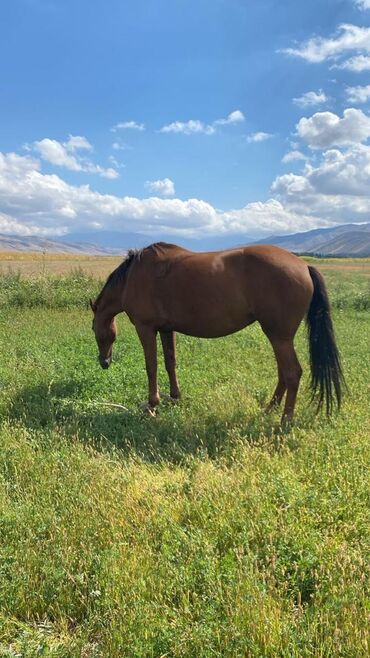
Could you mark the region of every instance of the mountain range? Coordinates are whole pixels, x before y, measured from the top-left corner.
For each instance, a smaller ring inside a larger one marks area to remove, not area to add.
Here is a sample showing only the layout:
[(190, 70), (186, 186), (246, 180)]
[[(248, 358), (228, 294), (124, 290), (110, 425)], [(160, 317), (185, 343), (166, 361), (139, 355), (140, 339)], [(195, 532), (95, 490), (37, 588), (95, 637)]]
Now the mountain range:
[[(328, 228), (316, 229), (304, 232), (280, 236), (272, 235), (265, 239), (256, 240), (242, 234), (230, 236), (221, 236), (196, 239), (173, 237), (167, 240), (197, 251), (208, 250), (214, 250), (249, 244), (273, 244), (299, 254), (311, 254), (320, 256), (355, 257), (361, 257), (370, 256), (370, 223), (362, 224), (349, 224)], [(95, 232), (70, 234), (64, 238), (48, 239), (32, 236), (24, 236), (0, 235), (0, 250), (7, 251), (30, 251), (55, 253), (106, 255), (113, 255), (122, 254), (130, 248), (140, 248), (158, 240), (157, 236), (132, 233), (123, 233), (108, 231), (97, 231)]]
[(370, 256), (370, 223), (364, 224), (347, 224), (331, 228), (317, 229), (305, 232), (282, 236), (271, 236), (267, 239), (259, 240), (257, 244), (273, 244), (281, 247), (293, 252), (303, 254), (313, 254), (321, 256), (334, 256), (343, 257), (347, 256), (358, 257)]
[(11, 251), (24, 252), (22, 251), (55, 253), (97, 255), (105, 255), (122, 254), (122, 249), (109, 249), (98, 245), (85, 242), (64, 241), (57, 239), (52, 239), (42, 238), (38, 236), (20, 236), (0, 234), (0, 251)]

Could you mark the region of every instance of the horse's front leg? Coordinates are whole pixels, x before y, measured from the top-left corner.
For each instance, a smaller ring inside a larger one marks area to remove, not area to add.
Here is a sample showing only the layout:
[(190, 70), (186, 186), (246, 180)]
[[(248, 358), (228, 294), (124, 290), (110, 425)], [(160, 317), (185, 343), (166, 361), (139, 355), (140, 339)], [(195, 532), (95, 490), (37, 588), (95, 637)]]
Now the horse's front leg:
[(148, 410), (153, 412), (160, 401), (157, 380), (157, 354), (156, 331), (151, 327), (144, 325), (136, 325), (136, 329), (144, 350), (146, 368), (148, 379), (148, 387), (149, 391), (148, 402)]
[(176, 335), (174, 331), (165, 332), (161, 330), (160, 334), (163, 350), (166, 370), (169, 378), (170, 388), (170, 396), (172, 400), (178, 400), (180, 397), (180, 391), (177, 379), (176, 370)]

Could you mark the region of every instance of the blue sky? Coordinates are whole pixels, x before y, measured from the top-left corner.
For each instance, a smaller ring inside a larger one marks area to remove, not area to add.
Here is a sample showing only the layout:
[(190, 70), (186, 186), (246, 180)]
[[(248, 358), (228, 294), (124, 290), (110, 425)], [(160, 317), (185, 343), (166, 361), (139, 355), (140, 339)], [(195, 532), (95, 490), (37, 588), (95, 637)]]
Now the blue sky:
[(370, 0), (134, 0), (9, 0), (2, 3), (0, 56), (0, 233), (53, 235), (102, 229), (144, 233), (156, 238), (233, 234), (255, 236), (296, 231), (354, 221), (369, 221), (370, 213)]

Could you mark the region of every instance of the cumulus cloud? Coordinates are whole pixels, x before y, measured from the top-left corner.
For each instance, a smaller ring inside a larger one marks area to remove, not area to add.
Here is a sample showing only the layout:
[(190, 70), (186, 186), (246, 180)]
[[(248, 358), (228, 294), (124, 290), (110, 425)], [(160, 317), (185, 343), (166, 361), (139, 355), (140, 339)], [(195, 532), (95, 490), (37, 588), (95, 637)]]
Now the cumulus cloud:
[(222, 215), (224, 224), (224, 232), (235, 233), (239, 234), (245, 232), (251, 234), (256, 232), (267, 235), (274, 234), (291, 233), (297, 231), (302, 231), (319, 226), (326, 225), (326, 221), (312, 216), (301, 210), (297, 212), (289, 208), (277, 199), (272, 198), (264, 202), (253, 202), (240, 209), (227, 211)]
[(370, 9), (370, 0), (355, 0), (355, 4), (362, 10)]
[[(46, 228), (41, 227), (37, 224), (32, 222), (26, 223), (21, 222), (7, 214), (0, 212), (0, 234), (25, 236), (44, 235), (49, 235), (50, 231)], [(63, 235), (64, 233), (63, 229), (57, 227), (53, 233), (54, 236)]]
[(30, 157), (0, 153), (0, 199), (1, 231), (11, 233), (49, 235), (62, 235), (75, 230), (102, 229), (135, 232), (159, 236), (193, 236), (231, 234), (261, 235), (276, 232), (286, 232), (308, 228), (320, 225), (321, 220), (300, 209), (299, 213), (286, 207), (280, 200), (272, 199), (248, 204), (243, 208), (220, 211), (201, 199), (184, 200), (153, 197), (140, 199), (135, 197), (120, 197), (93, 191), (88, 185), (74, 186), (67, 183), (59, 176), (42, 174), (40, 161)]
[(283, 164), (284, 163), (288, 163), (294, 161), (300, 160), (304, 160), (305, 161), (307, 159), (305, 155), (301, 152), (298, 150), (293, 150), (284, 155), (282, 159)]
[(352, 103), (363, 103), (367, 102), (370, 98), (370, 84), (365, 86), (361, 86), (347, 87), (346, 90), (347, 100)]
[(78, 161), (75, 156), (70, 154), (67, 149), (66, 146), (56, 140), (45, 138), (39, 141), (35, 141), (33, 145), (34, 149), (38, 152), (41, 158), (56, 166), (62, 166), (75, 171), (82, 171), (82, 166)]
[(350, 58), (339, 64), (334, 65), (332, 68), (336, 68), (340, 69), (347, 70), (354, 72), (360, 72), (370, 70), (370, 56), (358, 55), (359, 56), (354, 56)]
[(196, 134), (202, 134), (211, 135), (215, 133), (218, 126), (222, 126), (234, 124), (242, 122), (245, 120), (245, 115), (239, 110), (235, 110), (229, 114), (226, 118), (217, 119), (211, 124), (207, 124), (197, 119), (192, 119), (186, 122), (176, 121), (161, 127), (160, 132), (165, 133), (182, 133), (187, 135)]
[(306, 212), (308, 207), (312, 215), (325, 218), (330, 222), (368, 221), (370, 210), (370, 146), (362, 144), (350, 145), (344, 151), (337, 149), (329, 149), (323, 153), (321, 158), (316, 166), (306, 165), (301, 175), (289, 174), (278, 176), (272, 184), (271, 191), (284, 206), (294, 212)]
[(116, 124), (111, 129), (112, 132), (116, 132), (122, 130), (129, 130), (144, 131), (145, 129), (145, 125), (132, 120), (128, 121), (122, 122), (120, 122)]
[(199, 120), (190, 120), (186, 122), (176, 121), (161, 127), (160, 132), (165, 133), (182, 133), (186, 135), (197, 134), (201, 134), (201, 133), (209, 135), (214, 134), (215, 130), (214, 126), (206, 124)]
[(327, 102), (328, 98), (324, 92), (321, 89), (319, 92), (311, 91), (305, 93), (299, 97), (293, 98), (293, 103), (298, 106), (303, 108), (322, 104)]
[(13, 153), (0, 154), (0, 232), (24, 235), (63, 235), (79, 230), (100, 229), (133, 232), (165, 238), (169, 236), (198, 237), (209, 235), (245, 235), (257, 237), (274, 233), (286, 233), (345, 222), (368, 221), (370, 210), (370, 145), (354, 143), (344, 147), (327, 149), (311, 163), (303, 161), (304, 155), (299, 151), (291, 151), (289, 161), (301, 159), (304, 163), (301, 173), (287, 173), (276, 178), (271, 187), (271, 198), (266, 201), (257, 201), (238, 208), (221, 211), (201, 199), (162, 198), (164, 189), (171, 189), (166, 179), (147, 182), (156, 186), (156, 195), (144, 198), (103, 194), (85, 185), (70, 185), (59, 176), (42, 173), (41, 160), (30, 155), (20, 155)]
[(86, 138), (81, 136), (71, 136), (70, 134), (68, 141), (63, 143), (53, 139), (45, 138), (39, 141), (35, 141), (31, 147), (27, 145), (27, 150), (34, 149), (42, 159), (56, 166), (64, 167), (72, 171), (85, 172), (96, 174), (109, 179), (114, 179), (119, 176), (118, 172), (112, 168), (104, 168), (99, 165), (93, 163), (80, 155), (77, 151), (84, 150), (91, 151), (93, 148)]
[(100, 165), (96, 165), (88, 162), (85, 166), (84, 171), (91, 173), (96, 173), (104, 178), (113, 180), (119, 178), (119, 173), (114, 169), (110, 167), (106, 168), (101, 167)]
[(265, 141), (273, 137), (274, 136), (270, 133), (264, 132), (260, 131), (262, 132), (256, 132), (251, 134), (247, 136), (247, 142), (250, 143), (256, 143)]
[(208, 230), (213, 227), (216, 232), (222, 224), (215, 209), (209, 204), (201, 200), (191, 199), (184, 201), (177, 199), (162, 199), (155, 197), (142, 199), (104, 194), (91, 190), (88, 185), (76, 186), (67, 183), (57, 175), (47, 175), (40, 172), (40, 162), (28, 156), (19, 156), (15, 154), (0, 154), (0, 211), (21, 224), (37, 226), (39, 232), (54, 234), (58, 231), (65, 232), (79, 228), (100, 228), (146, 232), (153, 230), (163, 233), (171, 229), (171, 232), (192, 233), (198, 229)]
[(145, 187), (152, 192), (164, 197), (170, 197), (175, 195), (175, 188), (174, 184), (172, 180), (168, 178), (164, 178), (164, 179), (152, 181), (148, 181), (145, 183)]
[(315, 167), (311, 167), (307, 169), (307, 177), (315, 190), (320, 193), (335, 195), (345, 195), (370, 197), (370, 146), (359, 144), (351, 147), (343, 152), (337, 149), (331, 149), (325, 152), (319, 166)]
[(321, 37), (313, 37), (308, 40), (296, 48), (287, 48), (280, 51), (286, 54), (301, 58), (311, 63), (320, 63), (326, 60), (335, 59), (348, 52), (353, 51), (357, 53), (370, 53), (370, 28), (366, 27), (361, 27), (350, 24), (343, 24), (338, 27), (337, 34), (329, 38)]
[(317, 148), (321, 149), (330, 147), (334, 145), (345, 145), (353, 143), (360, 143), (366, 141), (370, 136), (370, 117), (365, 114), (360, 110), (352, 108), (344, 110), (343, 119), (331, 112), (319, 112), (308, 118), (301, 118), (296, 127), (298, 135), (312, 148)]
[(239, 110), (236, 110), (232, 112), (225, 118), (215, 120), (213, 125), (227, 125), (235, 123), (237, 123), (245, 121), (245, 117), (243, 113)]
[(77, 136), (69, 135), (68, 141), (64, 143), (65, 148), (69, 151), (86, 150), (90, 151), (93, 150), (93, 147), (84, 136)]

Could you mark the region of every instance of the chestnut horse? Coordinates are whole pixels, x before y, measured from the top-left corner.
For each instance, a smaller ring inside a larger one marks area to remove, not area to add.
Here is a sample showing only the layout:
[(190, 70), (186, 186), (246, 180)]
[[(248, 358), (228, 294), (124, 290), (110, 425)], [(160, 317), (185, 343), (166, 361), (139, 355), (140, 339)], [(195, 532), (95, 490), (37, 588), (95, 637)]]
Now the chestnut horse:
[(119, 312), (125, 312), (135, 327), (144, 351), (149, 388), (148, 411), (153, 413), (160, 400), (157, 382), (157, 348), (156, 335), (160, 334), (170, 386), (170, 395), (175, 401), (181, 396), (176, 374), (175, 332), (203, 338), (215, 338), (234, 333), (257, 321), (271, 343), (277, 363), (278, 381), (268, 409), (278, 406), (286, 392), (283, 421), (292, 419), (302, 370), (294, 348), (294, 337), (303, 318), (307, 313), (310, 355), (312, 398), (317, 393), (319, 409), (325, 400), (327, 414), (331, 413), (334, 395), (339, 408), (341, 399), (342, 372), (330, 314), (329, 302), (323, 277), (316, 269), (288, 251), (269, 245), (243, 247), (214, 252), (196, 253), (175, 245), (158, 242), (138, 251), (130, 251), (120, 266), (111, 273), (97, 299), (90, 303), (94, 314), (93, 328), (99, 349), (99, 363), (104, 368), (108, 368), (112, 360), (112, 347), (117, 333), (115, 317)]

